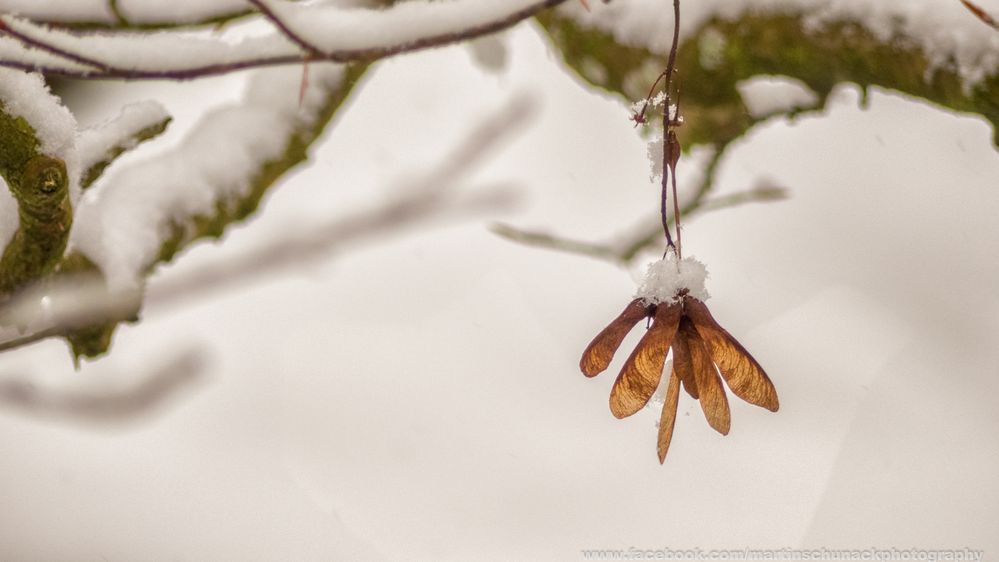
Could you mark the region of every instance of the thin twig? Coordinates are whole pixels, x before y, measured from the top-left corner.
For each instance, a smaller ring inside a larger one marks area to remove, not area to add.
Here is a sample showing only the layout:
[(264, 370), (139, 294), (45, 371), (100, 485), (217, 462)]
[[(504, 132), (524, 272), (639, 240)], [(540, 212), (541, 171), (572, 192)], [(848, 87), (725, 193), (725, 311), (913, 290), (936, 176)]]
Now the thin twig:
[(674, 0), (674, 27), (671, 48), (667, 62), (667, 67), (665, 73), (665, 87), (668, 94), (672, 81), (672, 77), (675, 70), (675, 64), (679, 46), (678, 42), (679, 38), (678, 34), (680, 25), (680, 0)]
[(10, 350), (30, 345), (53, 337), (57, 337), (63, 334), (65, 330), (61, 327), (50, 327), (50, 328), (32, 333), (25, 336), (0, 342), (0, 352), (4, 352)]
[(993, 28), (999, 30), (999, 20), (993, 17), (982, 8), (973, 3), (969, 0), (960, 0), (966, 8), (982, 21)]
[[(644, 250), (657, 244), (661, 231), (656, 218), (648, 217), (630, 229), (638, 233), (621, 240), (606, 242), (595, 242), (576, 240), (545, 232), (522, 230), (509, 225), (498, 223), (489, 226), (492, 232), (511, 241), (534, 247), (581, 255), (624, 264), (630, 263)], [(688, 218), (708, 212), (732, 207), (748, 203), (780, 200), (787, 198), (787, 192), (783, 188), (770, 186), (760, 186), (749, 190), (736, 192), (716, 198), (695, 200), (682, 209), (682, 214)]]
[[(0, 60), (0, 66), (28, 71), (36, 71), (55, 76), (87, 80), (110, 79), (145, 80), (152, 79), (185, 80), (234, 72), (245, 69), (312, 62), (339, 62), (372, 61), (387, 57), (449, 45), (501, 31), (513, 26), (543, 10), (562, 4), (565, 0), (541, 0), (536, 4), (516, 11), (502, 18), (455, 32), (449, 32), (422, 38), (402, 44), (383, 47), (338, 50), (315, 55), (308, 53), (289, 55), (274, 55), (239, 61), (209, 64), (179, 69), (129, 69), (108, 64), (99, 71), (79, 70), (62, 66), (42, 65), (20, 61)], [(39, 38), (31, 38), (41, 49), (43, 44), (56, 49)]]
[(317, 47), (307, 41), (300, 35), (289, 27), (263, 0), (247, 0), (260, 11), (263, 16), (267, 19), (286, 37), (310, 54), (322, 56), (323, 52)]
[(111, 68), (104, 63), (95, 59), (76, 53), (61, 48), (25, 34), (12, 28), (2, 19), (0, 19), (0, 34), (7, 35), (19, 41), (29, 48), (33, 48), (44, 51), (64, 59), (97, 69), (103, 71), (107, 71)]
[[(661, 210), (663, 227), (668, 249), (672, 248), (676, 251), (678, 260), (682, 255), (679, 246), (675, 245), (670, 235), (667, 205), (669, 180), (672, 178), (674, 205), (674, 221), (679, 223), (679, 206), (676, 195), (676, 177), (675, 168), (679, 155), (679, 145), (675, 134), (672, 130), (673, 118), (670, 113), (672, 81), (678, 48), (678, 35), (680, 23), (680, 0), (674, 0), (674, 26), (672, 43), (664, 76), (664, 87), (665, 96), (663, 112), (663, 165), (661, 201)], [(679, 242), (680, 232), (677, 226), (677, 242)]]

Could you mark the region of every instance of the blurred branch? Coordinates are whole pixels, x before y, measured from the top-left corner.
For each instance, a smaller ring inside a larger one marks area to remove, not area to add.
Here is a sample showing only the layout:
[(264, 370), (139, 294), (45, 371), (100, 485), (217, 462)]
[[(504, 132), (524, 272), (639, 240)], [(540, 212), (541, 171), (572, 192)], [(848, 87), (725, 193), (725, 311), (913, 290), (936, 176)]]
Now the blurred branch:
[(140, 381), (128, 387), (116, 389), (100, 389), (89, 383), (85, 389), (70, 391), (43, 390), (34, 385), (31, 377), (18, 380), (0, 380), (0, 406), (40, 417), (66, 418), (75, 421), (110, 423), (122, 423), (131, 422), (152, 413), (171, 399), (203, 378), (204, 359), (200, 353), (190, 350), (182, 353), (176, 353), (173, 358), (142, 376), (133, 377)]
[[(158, 283), (144, 296), (142, 291), (110, 293), (98, 272), (67, 274), (21, 293), (4, 307), (4, 315), (13, 323), (34, 323), (35, 334), (0, 342), (0, 350), (11, 349), (57, 335), (71, 334), (86, 326), (123, 321), (133, 316), (145, 297), (145, 304), (167, 305), (190, 300), (191, 296), (263, 273), (312, 260), (337, 248), (347, 247), (370, 238), (391, 233), (428, 220), (458, 216), (506, 207), (511, 201), (510, 193), (504, 190), (465, 195), (453, 193), (453, 187), (531, 116), (534, 106), (528, 98), (517, 98), (502, 110), (484, 120), (436, 167), (401, 187), (403, 195), (370, 211), (334, 221), (300, 233), (291, 232), (288, 236), (218, 266), (205, 269), (183, 279)], [(45, 322), (39, 326), (38, 318), (46, 318)]]
[[(658, 217), (650, 217), (639, 222), (631, 230), (637, 233), (618, 240), (602, 242), (591, 242), (575, 240), (548, 233), (522, 230), (508, 225), (498, 223), (491, 226), (492, 232), (506, 239), (529, 246), (591, 257), (626, 265), (634, 260), (645, 250), (658, 249), (661, 242), (661, 227)], [(738, 192), (712, 199), (698, 199), (684, 206), (682, 213), (689, 218), (710, 211), (728, 208), (754, 202), (765, 202), (785, 199), (788, 195), (784, 188), (762, 185), (749, 190)]]
[[(218, 27), (253, 15), (257, 12), (250, 9), (226, 9), (225, 7), (205, 13), (205, 8), (201, 9), (197, 17), (185, 17), (181, 13), (170, 19), (138, 18), (134, 19), (127, 17), (118, 0), (106, 0), (112, 17), (109, 19), (102, 10), (94, 10), (93, 16), (67, 16), (65, 10), (53, 9), (39, 1), (37, 5), (19, 10), (20, 15), (49, 26), (71, 29), (77, 32), (101, 31), (106, 32), (123, 32), (152, 31), (170, 29), (194, 29), (208, 27)], [(0, 1), (0, 12), (4, 2)]]
[[(709, 173), (703, 187), (692, 201), (685, 205), (682, 213), (688, 217), (693, 217), (710, 211), (724, 209), (743, 205), (748, 203), (777, 201), (788, 198), (787, 190), (781, 187), (763, 185), (759, 185), (749, 190), (737, 192), (712, 199), (706, 197), (713, 180)], [(658, 249), (660, 226), (646, 227), (643, 234), (639, 228), (640, 234), (634, 236), (624, 242), (623, 247), (619, 245), (617, 256), (618, 261), (625, 263), (631, 262), (643, 252), (652, 249)]]
[[(149, 259), (140, 265), (143, 269), (138, 275), (148, 275), (158, 264), (171, 261), (179, 252), (199, 239), (222, 236), (229, 225), (240, 222), (255, 212), (262, 198), (284, 174), (307, 159), (309, 147), (317, 140), (345, 103), (357, 82), (367, 69), (367, 65), (355, 64), (344, 68), (342, 77), (329, 84), (318, 78), (308, 87), (316, 94), (314, 118), (305, 120), (295, 118), (286, 132), (270, 131), (283, 136), (284, 148), (273, 157), (255, 160), (242, 180), (246, 187), (235, 194), (220, 190), (212, 194), (214, 198), (210, 212), (196, 211), (181, 203), (177, 211), (152, 210), (153, 216), (164, 222), (152, 224), (133, 223), (132, 227), (155, 229), (158, 246), (150, 249)], [(116, 305), (132, 304), (131, 310), (119, 309), (104, 323), (80, 327), (64, 334), (73, 349), (74, 356), (93, 358), (106, 353), (118, 323), (136, 319), (141, 298), (135, 297), (119, 301)], [(193, 162), (182, 152), (163, 155), (149, 162), (150, 168), (137, 163), (130, 171), (139, 183), (146, 174), (161, 175), (164, 163), (170, 158), (180, 159), (176, 163), (185, 173), (179, 177), (182, 182), (204, 182), (208, 185), (217, 180), (210, 161)], [(69, 253), (59, 265), (59, 276), (69, 278), (96, 274), (100, 276), (101, 270), (85, 252), (100, 253), (100, 249), (79, 248)], [(135, 189), (148, 189), (148, 185), (104, 185), (98, 211), (108, 205), (109, 188), (116, 186), (126, 199), (133, 197)], [(244, 146), (240, 150), (250, 151), (260, 140), (252, 136), (230, 139), (231, 147)], [(188, 136), (199, 135), (214, 139), (213, 123), (204, 120)], [(183, 199), (184, 185), (166, 186), (159, 188), (165, 196)], [(164, 208), (175, 204), (157, 194), (150, 196)], [(298, 96), (287, 95), (292, 108), (296, 107)], [(130, 232), (121, 234), (128, 237), (145, 236), (140, 233)], [(274, 81), (267, 81), (259, 87), (274, 87)], [(92, 291), (98, 295), (106, 294), (106, 289)], [(226, 125), (231, 120), (223, 119), (220, 125)], [(170, 178), (160, 178), (170, 181), (178, 181)], [(90, 239), (101, 238), (91, 234)]]
[[(785, 8), (748, 12), (735, 19), (712, 18), (687, 34), (681, 44), (677, 64), (682, 71), (685, 124), (679, 133), (684, 146), (727, 144), (745, 134), (754, 123), (739, 95), (737, 83), (759, 75), (782, 75), (799, 80), (819, 95), (819, 108), (837, 83), (853, 82), (866, 91), (871, 85), (898, 91), (956, 111), (980, 114), (993, 124), (995, 141), (999, 146), (999, 103), (994, 92), (999, 91), (999, 69), (994, 69), (973, 83), (966, 83), (955, 64), (941, 64), (922, 49), (919, 42), (897, 30), (890, 38), (877, 37), (858, 21), (841, 20), (817, 26), (808, 24), (809, 10), (790, 10)], [(628, 104), (641, 98), (666, 61), (663, 55), (640, 46), (620, 44), (612, 34), (582, 23), (561, 9), (542, 13), (536, 16), (569, 65), (588, 83), (624, 97)]]
[[(153, 139), (164, 133), (172, 119), (169, 115), (164, 115), (151, 123), (140, 123), (126, 132), (125, 136), (108, 139), (101, 138), (104, 127), (84, 131), (81, 135), (78, 144), (96, 145), (94, 149), (95, 154), (88, 155), (90, 159), (81, 163), (84, 167), (80, 180), (81, 189), (85, 190), (93, 184), (115, 160), (129, 150), (133, 149), (142, 143)], [(118, 119), (126, 117), (124, 113)]]

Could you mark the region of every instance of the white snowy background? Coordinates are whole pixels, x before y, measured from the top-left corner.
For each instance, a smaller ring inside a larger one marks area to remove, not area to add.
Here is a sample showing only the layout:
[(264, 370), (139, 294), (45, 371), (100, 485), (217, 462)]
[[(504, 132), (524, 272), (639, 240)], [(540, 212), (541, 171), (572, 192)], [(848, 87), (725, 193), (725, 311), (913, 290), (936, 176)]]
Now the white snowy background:
[[(708, 427), (697, 405), (684, 394), (666, 466), (655, 459), (656, 412), (616, 421), (606, 406), (614, 372), (587, 381), (577, 369), (579, 355), (591, 338), (625, 306), (635, 290), (634, 273), (597, 260), (516, 245), (491, 234), (480, 219), (405, 233), (172, 306), (146, 309), (141, 323), (119, 329), (110, 356), (74, 372), (64, 343), (48, 342), (0, 356), (0, 383), (29, 380), (47, 392), (120, 387), (192, 348), (205, 354), (204, 377), (151, 415), (126, 425), (0, 410), (0, 558), (7, 560), (575, 560), (584, 549), (782, 547), (976, 549), (999, 553), (999, 372), (999, 157), (984, 119), (949, 113), (891, 92), (875, 91), (862, 109), (857, 88), (844, 83), (819, 114), (768, 123), (737, 144), (722, 165), (716, 194), (738, 192), (763, 179), (789, 189), (789, 200), (713, 212), (686, 223), (684, 249), (708, 265), (712, 312), (766, 367), (782, 399), (776, 415), (733, 399), (733, 431), (723, 438)], [(378, 64), (303, 166), (270, 193), (256, 219), (230, 231), (221, 244), (203, 243), (154, 276), (150, 289), (240, 254), (279, 236), (387, 199), (408, 175), (432, 166), (476, 122), (516, 93), (528, 91), (541, 103), (535, 121), (466, 184), (515, 180), (522, 196), (519, 211), (492, 219), (594, 240), (622, 232), (657, 208), (658, 189), (649, 183), (646, 151), (622, 102), (580, 86), (530, 24), (505, 34), (508, 64), (498, 73), (483, 69), (463, 46), (401, 57)], [(181, 84), (86, 85), (72, 103), (81, 124), (99, 122), (130, 101), (157, 98), (175, 118), (171, 133), (131, 159), (174, 145), (205, 110), (240, 97), (246, 74)]]

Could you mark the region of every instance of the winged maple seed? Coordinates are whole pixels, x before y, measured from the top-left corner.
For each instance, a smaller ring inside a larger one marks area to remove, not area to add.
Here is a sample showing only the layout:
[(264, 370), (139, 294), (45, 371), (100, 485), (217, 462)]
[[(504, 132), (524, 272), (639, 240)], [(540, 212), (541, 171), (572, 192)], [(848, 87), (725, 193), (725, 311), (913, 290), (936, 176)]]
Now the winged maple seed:
[(579, 367), (588, 378), (605, 371), (626, 336), (640, 320), (652, 318), (651, 325), (625, 363), (614, 384), (610, 397), (610, 407), (614, 417), (623, 418), (636, 413), (646, 405), (659, 386), (668, 352), (672, 349), (673, 367), (670, 373), (659, 427), (658, 452), (660, 463), (664, 462), (672, 437), (681, 385), (692, 398), (698, 400), (710, 426), (725, 436), (730, 428), (730, 410), (721, 378), (738, 398), (776, 412), (780, 404), (774, 386), (759, 364), (736, 339), (717, 323), (702, 300), (708, 297), (703, 288), (705, 272), (702, 264), (690, 258), (679, 260), (667, 258), (651, 265), (648, 276), (638, 295), (615, 320), (596, 336), (583, 353)]

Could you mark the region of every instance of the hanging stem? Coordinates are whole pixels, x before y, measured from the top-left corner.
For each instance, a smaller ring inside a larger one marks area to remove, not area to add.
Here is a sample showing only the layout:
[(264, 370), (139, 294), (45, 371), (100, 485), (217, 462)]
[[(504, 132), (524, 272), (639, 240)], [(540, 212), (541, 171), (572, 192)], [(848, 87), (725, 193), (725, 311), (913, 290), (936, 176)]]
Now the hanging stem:
[[(676, 251), (678, 260), (682, 255), (679, 247), (680, 235), (679, 208), (677, 198), (675, 168), (680, 152), (680, 146), (672, 126), (679, 122), (678, 115), (675, 117), (670, 115), (672, 81), (678, 49), (678, 34), (680, 22), (680, 0), (673, 0), (674, 10), (674, 26), (672, 42), (666, 69), (660, 78), (664, 79), (664, 88), (665, 96), (663, 112), (663, 173), (662, 177), (661, 208), (662, 221), (668, 248), (672, 248)], [(671, 179), (674, 203), (674, 217), (676, 224), (677, 242), (675, 246), (670, 234), (668, 223), (668, 187)], [(660, 83), (658, 78), (656, 84)]]
[[(677, 192), (676, 165), (680, 157), (682, 151), (681, 146), (674, 130), (669, 128), (664, 147), (664, 152), (669, 154), (669, 168), (670, 174), (674, 208), (674, 218), (676, 234), (676, 250), (678, 260), (682, 259), (682, 236), (681, 215)], [(679, 126), (682, 122), (679, 116), (679, 92), (677, 98), (676, 110), (673, 117), (669, 119), (669, 107), (667, 107), (665, 113), (667, 116), (667, 126)]]
[[(656, 79), (650, 89), (640, 110), (633, 115), (632, 119), (637, 125), (646, 123), (646, 113), (653, 100), (653, 95), (660, 83), (663, 83), (663, 101), (664, 107), (662, 117), (664, 139), (662, 161), (661, 208), (662, 225), (667, 244), (666, 254), (671, 248), (675, 251), (678, 258), (682, 257), (680, 246), (681, 237), (680, 228), (680, 213), (677, 195), (677, 186), (675, 169), (681, 153), (681, 146), (673, 128), (682, 125), (678, 102), (675, 111), (671, 116), (671, 93), (678, 48), (680, 17), (680, 0), (673, 0), (674, 12), (674, 27), (671, 47), (666, 68)], [(669, 229), (668, 205), (670, 186), (672, 188), (676, 229), (676, 244)]]
[[(670, 248), (677, 249), (674, 243), (670, 233), (668, 215), (668, 199), (670, 171), (669, 153), (666, 140), (664, 140), (663, 161), (662, 168), (663, 172), (662, 176), (661, 203), (661, 216), (663, 229), (667, 244), (666, 253)], [(663, 116), (663, 122), (664, 130), (668, 130), (668, 124), (669, 118), (668, 111), (664, 111)]]

